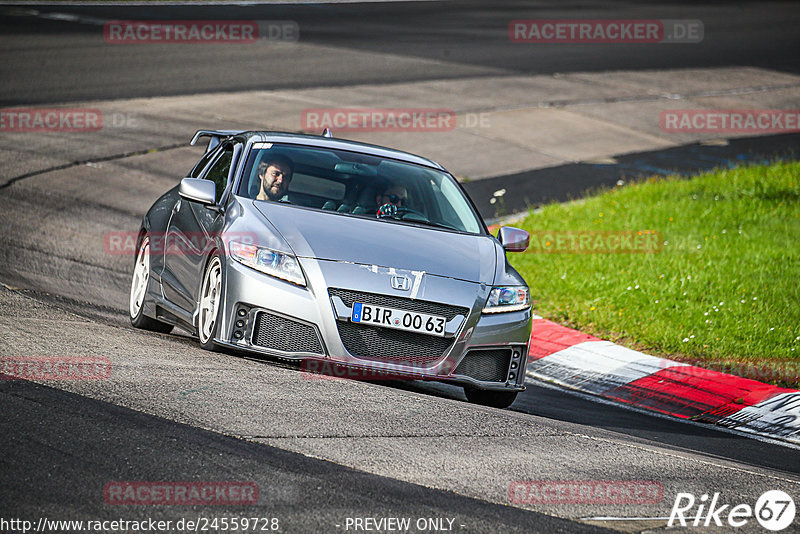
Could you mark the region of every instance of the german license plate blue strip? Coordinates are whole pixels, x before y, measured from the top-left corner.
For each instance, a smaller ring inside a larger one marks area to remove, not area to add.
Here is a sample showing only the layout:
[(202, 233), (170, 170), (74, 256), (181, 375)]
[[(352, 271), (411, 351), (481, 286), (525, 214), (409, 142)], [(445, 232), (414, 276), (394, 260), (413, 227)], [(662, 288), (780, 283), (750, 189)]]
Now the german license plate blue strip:
[(354, 322), (361, 322), (362, 312), (362, 308), (363, 304), (358, 302), (353, 304), (351, 319)]

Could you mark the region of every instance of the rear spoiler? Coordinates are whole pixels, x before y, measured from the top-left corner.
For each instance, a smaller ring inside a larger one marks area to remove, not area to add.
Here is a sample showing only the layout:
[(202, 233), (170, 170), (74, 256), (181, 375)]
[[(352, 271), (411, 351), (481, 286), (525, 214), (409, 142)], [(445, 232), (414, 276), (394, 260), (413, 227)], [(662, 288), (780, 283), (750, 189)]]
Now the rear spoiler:
[(239, 134), (244, 132), (239, 130), (198, 130), (194, 135), (190, 143), (193, 147), (203, 137), (211, 137), (205, 152), (208, 152), (214, 149), (220, 144), (221, 140), (230, 136)]

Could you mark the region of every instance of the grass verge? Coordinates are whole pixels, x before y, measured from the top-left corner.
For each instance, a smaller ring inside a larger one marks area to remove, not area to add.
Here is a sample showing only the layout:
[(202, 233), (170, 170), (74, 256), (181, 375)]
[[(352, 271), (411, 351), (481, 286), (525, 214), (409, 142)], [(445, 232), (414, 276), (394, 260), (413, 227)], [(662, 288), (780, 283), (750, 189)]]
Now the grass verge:
[[(532, 232), (531, 248), (524, 254), (509, 254), (510, 260), (530, 284), (536, 313), (549, 319), (648, 353), (780, 385), (798, 388), (800, 363), (800, 162), (785, 162), (764, 166), (750, 166), (718, 171), (691, 178), (652, 179), (619, 187), (580, 201), (549, 205), (531, 214), (518, 226)], [(645, 247), (626, 246), (637, 239)], [(549, 253), (556, 249), (580, 252)], [(658, 246), (641, 253), (656, 241)], [(621, 241), (608, 236), (622, 235)]]

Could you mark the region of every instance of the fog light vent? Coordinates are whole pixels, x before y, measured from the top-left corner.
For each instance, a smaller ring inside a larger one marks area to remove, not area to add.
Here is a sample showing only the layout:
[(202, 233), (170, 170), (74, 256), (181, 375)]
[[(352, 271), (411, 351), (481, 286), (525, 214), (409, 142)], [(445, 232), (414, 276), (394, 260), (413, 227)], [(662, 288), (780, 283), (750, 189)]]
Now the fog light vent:
[(492, 382), (504, 382), (509, 367), (509, 363), (511, 355), (511, 350), (507, 349), (483, 349), (469, 351), (457, 366), (453, 374), (468, 376), (477, 380)]

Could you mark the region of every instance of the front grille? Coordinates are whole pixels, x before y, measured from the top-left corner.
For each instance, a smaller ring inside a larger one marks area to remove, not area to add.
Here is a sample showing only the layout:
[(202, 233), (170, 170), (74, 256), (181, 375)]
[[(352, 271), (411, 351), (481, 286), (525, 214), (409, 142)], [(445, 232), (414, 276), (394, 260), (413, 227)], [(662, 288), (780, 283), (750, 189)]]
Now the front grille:
[(277, 315), (266, 312), (258, 312), (253, 333), (252, 343), (259, 346), (285, 352), (304, 352), (318, 354), (324, 354), (318, 335), (314, 327)]
[(407, 365), (425, 367), (433, 364), (442, 357), (452, 344), (455, 339), (427, 335), (386, 328), (362, 325), (346, 322), (339, 322), (338, 327), (339, 333), (344, 346), (353, 356), (362, 359), (390, 361)]
[[(454, 343), (455, 338), (448, 338), (340, 321), (336, 323), (342, 342), (348, 352), (359, 359), (388, 361), (416, 367), (428, 367), (440, 360)], [(338, 296), (350, 308), (355, 301), (374, 305), (446, 317), (448, 321), (458, 315), (467, 316), (469, 312), (467, 308), (420, 300), (334, 288), (329, 288), (329, 295)]]
[(453, 374), (461, 375), (471, 377), (477, 380), (492, 382), (505, 382), (509, 368), (512, 349), (492, 349), (490, 350), (472, 350), (468, 352), (456, 368)]

